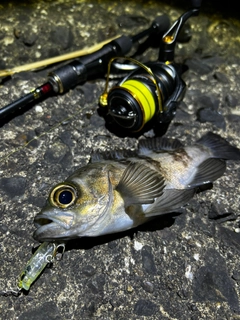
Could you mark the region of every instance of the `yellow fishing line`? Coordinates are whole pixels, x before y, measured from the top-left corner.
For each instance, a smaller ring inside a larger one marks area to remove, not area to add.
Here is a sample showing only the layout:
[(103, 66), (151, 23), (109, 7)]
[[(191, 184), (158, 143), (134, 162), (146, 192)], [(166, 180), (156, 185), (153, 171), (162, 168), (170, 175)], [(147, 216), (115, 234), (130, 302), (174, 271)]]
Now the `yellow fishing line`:
[(132, 94), (139, 102), (139, 104), (142, 108), (142, 110), (144, 118), (144, 124), (148, 122), (153, 116), (155, 113), (155, 102), (152, 94), (150, 90), (144, 84), (139, 81), (135, 80), (127, 80), (120, 86), (122, 87), (130, 90)]

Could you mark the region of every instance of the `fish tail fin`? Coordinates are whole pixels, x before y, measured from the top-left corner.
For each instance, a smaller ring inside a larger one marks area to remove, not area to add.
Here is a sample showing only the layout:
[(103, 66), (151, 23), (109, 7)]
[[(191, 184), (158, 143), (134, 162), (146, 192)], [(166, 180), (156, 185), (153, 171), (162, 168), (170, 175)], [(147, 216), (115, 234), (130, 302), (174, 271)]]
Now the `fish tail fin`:
[(196, 143), (201, 144), (207, 147), (211, 150), (212, 156), (214, 158), (229, 160), (240, 160), (240, 150), (237, 148), (233, 146), (223, 138), (220, 136), (211, 132), (208, 132), (207, 134), (200, 138)]

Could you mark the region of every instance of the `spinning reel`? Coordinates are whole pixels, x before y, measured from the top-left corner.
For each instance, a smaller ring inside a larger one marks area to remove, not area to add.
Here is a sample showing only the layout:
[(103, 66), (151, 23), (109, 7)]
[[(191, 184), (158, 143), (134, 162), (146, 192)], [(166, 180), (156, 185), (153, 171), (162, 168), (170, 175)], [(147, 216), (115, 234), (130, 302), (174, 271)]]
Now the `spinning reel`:
[[(174, 63), (174, 51), (178, 35), (183, 25), (189, 17), (198, 15), (199, 11), (199, 7), (190, 10), (183, 14), (163, 36), (161, 41), (158, 60), (155, 62), (149, 62), (145, 64), (131, 58), (123, 58), (130, 62), (127, 67), (134, 69), (117, 84), (108, 90), (111, 66), (118, 57), (112, 58), (109, 62), (106, 83), (104, 92), (100, 97), (100, 105), (101, 109), (106, 108), (105, 117), (106, 123), (112, 125), (128, 134), (133, 134), (141, 132), (147, 128), (153, 128), (158, 130), (162, 126), (168, 125), (175, 116), (176, 110), (185, 93), (186, 86), (181, 77), (183, 72), (182, 67)], [(115, 63), (115, 68), (121, 65)], [(126, 65), (122, 65), (122, 71)]]

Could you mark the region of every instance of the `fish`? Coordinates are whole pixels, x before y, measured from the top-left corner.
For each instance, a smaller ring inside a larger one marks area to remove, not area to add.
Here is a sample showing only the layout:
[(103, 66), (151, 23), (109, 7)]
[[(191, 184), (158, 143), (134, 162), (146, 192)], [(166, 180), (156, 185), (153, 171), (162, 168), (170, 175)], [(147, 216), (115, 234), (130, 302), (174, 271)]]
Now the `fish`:
[(196, 192), (207, 184), (211, 184), (223, 175), (226, 169), (226, 160), (240, 160), (240, 150), (219, 135), (209, 132), (204, 135), (191, 146), (184, 146), (179, 140), (165, 137), (147, 138), (139, 139), (137, 151), (116, 150), (105, 154), (96, 153), (88, 164), (78, 169), (63, 182), (57, 184), (50, 191), (46, 204), (34, 219), (35, 230), (33, 236), (38, 242), (49, 241), (67, 241), (71, 239), (82, 237), (94, 237), (124, 231), (138, 226), (158, 216), (174, 212), (188, 203), (193, 197)]

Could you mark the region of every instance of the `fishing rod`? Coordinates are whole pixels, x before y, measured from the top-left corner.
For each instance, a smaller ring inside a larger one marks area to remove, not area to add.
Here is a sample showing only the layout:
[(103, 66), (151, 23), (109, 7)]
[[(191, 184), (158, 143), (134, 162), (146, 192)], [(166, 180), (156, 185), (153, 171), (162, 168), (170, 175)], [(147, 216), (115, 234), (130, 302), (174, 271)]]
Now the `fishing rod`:
[(74, 60), (67, 64), (49, 73), (48, 76), (47, 82), (36, 88), (24, 96), (9, 104), (0, 109), (0, 119), (1, 119), (25, 107), (35, 100), (46, 98), (49, 95), (55, 93), (63, 93), (80, 83), (86, 81), (88, 78), (97, 74), (103, 74), (106, 72), (109, 60), (114, 57), (126, 55), (131, 50), (134, 43), (147, 36), (162, 34), (169, 28), (170, 22), (167, 15), (157, 16), (149, 28), (133, 36), (127, 36), (123, 35), (111, 41), (95, 52)]

